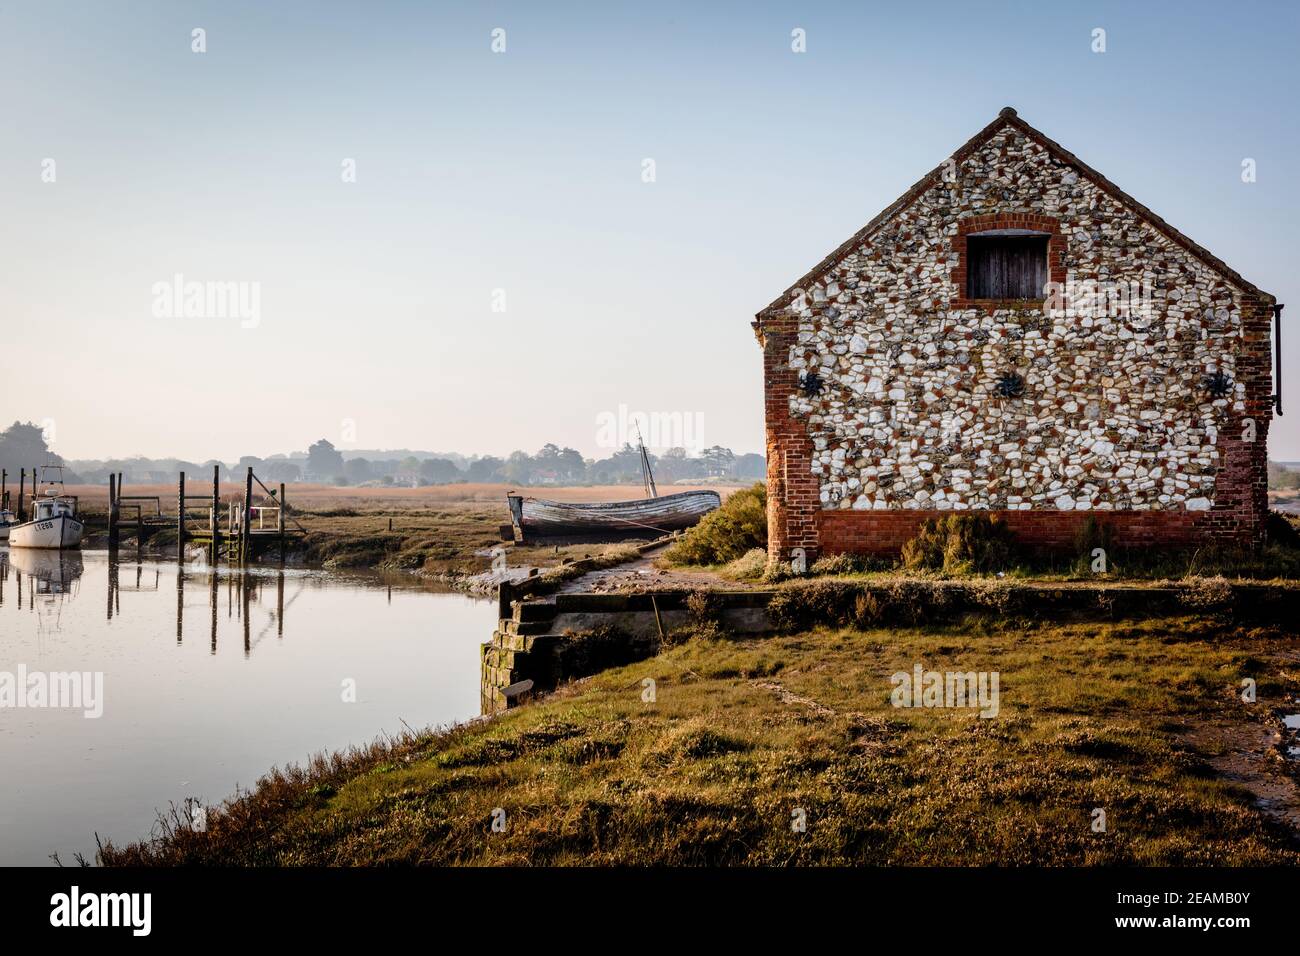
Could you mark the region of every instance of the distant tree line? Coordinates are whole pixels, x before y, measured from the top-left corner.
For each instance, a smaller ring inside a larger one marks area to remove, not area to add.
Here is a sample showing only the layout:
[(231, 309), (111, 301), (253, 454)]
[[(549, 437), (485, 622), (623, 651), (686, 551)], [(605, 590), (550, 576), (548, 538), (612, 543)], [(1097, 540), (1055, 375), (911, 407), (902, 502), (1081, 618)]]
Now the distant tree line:
[[(70, 460), (66, 462), (49, 451), (42, 429), (33, 424), (16, 422), (0, 435), (0, 465), (16, 477), (18, 470), (56, 461), (67, 465), (66, 481), (106, 485), (110, 474), (121, 472), (128, 483), (171, 483), (182, 470), (193, 480), (205, 480), (216, 466), (223, 481), (239, 480), (250, 465), (263, 481), (292, 483), (305, 481), (346, 486), (423, 486), (467, 482), (548, 485), (639, 483), (643, 477), (639, 450), (629, 444), (604, 458), (584, 458), (577, 450), (548, 443), (534, 454), (518, 450), (505, 457), (409, 452), (399, 457), (383, 457), (383, 453), (345, 454), (324, 438), (314, 443), (306, 451), (263, 458), (248, 455), (231, 464), (214, 459), (198, 462), (174, 458), (153, 459), (141, 456), (104, 460)], [(765, 476), (765, 457), (757, 454), (737, 454), (722, 446), (711, 446), (694, 455), (679, 447), (649, 457), (656, 482), (664, 486), (680, 481), (728, 480), (751, 481)]]
[(1268, 488), (1275, 491), (1300, 489), (1300, 465), (1294, 462), (1282, 463), (1270, 461), (1268, 465)]
[[(28, 471), (49, 464), (64, 464), (63, 459), (49, 451), (43, 429), (35, 423), (14, 421), (12, 425), (0, 433), (0, 467), (7, 471), (12, 486), (16, 489), (20, 471)], [(72, 482), (79, 480), (71, 468), (65, 472), (65, 481)]]
[[(548, 443), (533, 455), (519, 450), (504, 458), (493, 456), (451, 458), (410, 454), (399, 459), (357, 456), (346, 457), (327, 440), (322, 439), (311, 446), (304, 459), (240, 460), (240, 469), (251, 463), (256, 471), (279, 481), (311, 481), (355, 486), (371, 484), (417, 486), (470, 482), (526, 485), (562, 485), (640, 482), (642, 469), (639, 450), (629, 444), (606, 458), (584, 458), (577, 450)], [(683, 480), (734, 479), (741, 481), (764, 477), (766, 459), (756, 454), (737, 455), (728, 448), (713, 446), (691, 456), (682, 448), (669, 449), (661, 455), (648, 455), (656, 482), (667, 484)]]

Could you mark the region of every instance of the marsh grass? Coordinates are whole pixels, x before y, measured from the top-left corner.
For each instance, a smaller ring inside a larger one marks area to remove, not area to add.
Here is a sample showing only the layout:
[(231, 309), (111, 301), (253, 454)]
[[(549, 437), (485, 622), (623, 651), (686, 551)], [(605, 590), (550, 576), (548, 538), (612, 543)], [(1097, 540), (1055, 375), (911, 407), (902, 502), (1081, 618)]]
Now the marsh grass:
[(552, 569), (561, 581), (572, 574), (563, 570), (568, 564), (587, 557), (616, 564), (635, 556), (630, 544), (606, 545), (523, 546), (501, 541), (499, 526), (510, 519), (504, 509), (467, 501), (418, 510), (380, 512), (342, 508), (318, 512), (301, 512), (296, 516), (308, 532), (301, 557), (307, 563), (332, 569), (363, 568), (416, 571), (431, 575), (450, 577), (478, 573), (492, 566), (491, 549), (504, 547), (509, 564)]
[[(505, 485), (465, 484), (417, 488), (337, 488), (309, 485), (290, 485), (287, 494), (293, 519), (307, 531), (303, 541), (292, 541), (294, 562), (331, 569), (374, 569), (415, 571), (447, 579), (478, 573), (491, 566), (491, 548), (505, 547), (510, 565), (551, 568), (602, 552), (606, 545), (588, 544), (519, 546), (502, 540), (500, 528), (510, 522)], [(640, 489), (617, 486), (548, 488), (541, 494), (561, 500), (615, 500), (640, 497)], [(94, 546), (106, 545), (106, 521), (102, 510), (106, 505), (106, 486), (76, 486), (74, 490), (92, 510), (85, 513)], [(148, 537), (146, 552), (174, 550), (175, 530), (166, 527)], [(158, 493), (165, 504), (175, 498), (175, 485), (131, 486), (131, 493)], [(223, 501), (236, 499), (243, 490), (230, 484), (222, 487)], [(189, 520), (206, 527), (206, 513), (193, 507)], [(717, 488), (724, 497), (730, 493), (729, 487)]]
[(751, 487), (731, 494), (718, 509), (708, 514), (667, 550), (663, 559), (668, 565), (722, 566), (741, 558), (754, 549), (766, 549), (767, 542), (766, 487), (761, 483), (757, 483)]
[(738, 558), (724, 565), (718, 572), (724, 579), (746, 582), (756, 582), (762, 580), (768, 564), (767, 552), (761, 548), (753, 548)]
[(439, 572), (480, 570), (490, 565), (491, 558), (476, 553), (501, 544), (498, 526), (502, 523), (497, 509), (480, 504), (466, 503), (431, 508), (381, 512), (349, 507), (297, 512), (295, 516), (307, 530), (301, 557), (306, 562), (328, 568), (377, 568)]
[[(830, 864), (1251, 865), (1300, 863), (1293, 835), (1254, 810), (1244, 792), (1217, 778), (1183, 731), (1202, 722), (1265, 720), (1267, 698), (1297, 691), (1298, 675), (1272, 662), (1292, 638), (1270, 629), (1245, 632), (1197, 615), (1165, 619), (1014, 624), (991, 614), (950, 626), (891, 630), (833, 626), (751, 641), (708, 631), (645, 661), (616, 668), (489, 722), (438, 733), (411, 734), (345, 755), (319, 758), (305, 769), (274, 772), (209, 818), (206, 833), (173, 826), (146, 843), (100, 850), (108, 864), (474, 864), (743, 865)], [(894, 709), (889, 676), (919, 663), (927, 669), (1000, 672), (1001, 714), (985, 721), (968, 710)], [(1235, 692), (1244, 675), (1259, 679), (1261, 704), (1244, 705)], [(1094, 807), (1107, 809), (1108, 832), (1090, 831)], [(807, 833), (791, 832), (793, 809), (807, 813)], [(506, 810), (506, 833), (491, 832), (492, 812)], [(644, 678), (657, 682), (654, 704), (640, 697)]]
[(913, 538), (904, 544), (901, 554), (901, 564), (905, 569), (939, 571), (951, 575), (1005, 571), (1018, 563), (1021, 550), (1007, 525), (997, 517), (983, 512), (951, 513), (924, 521)]

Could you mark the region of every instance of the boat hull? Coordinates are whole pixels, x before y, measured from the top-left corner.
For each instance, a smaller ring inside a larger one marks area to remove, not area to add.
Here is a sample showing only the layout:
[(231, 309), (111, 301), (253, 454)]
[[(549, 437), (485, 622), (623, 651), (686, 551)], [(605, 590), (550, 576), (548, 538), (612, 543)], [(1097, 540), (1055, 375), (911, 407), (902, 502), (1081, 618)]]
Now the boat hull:
[(516, 538), (521, 542), (560, 538), (599, 541), (630, 537), (655, 537), (691, 527), (721, 504), (720, 496), (715, 491), (693, 491), (633, 501), (586, 503), (558, 502), (512, 495), (508, 496)]
[(80, 520), (69, 515), (57, 515), (47, 519), (30, 521), (9, 526), (9, 546), (16, 548), (63, 549), (79, 547), (84, 533), (84, 525)]

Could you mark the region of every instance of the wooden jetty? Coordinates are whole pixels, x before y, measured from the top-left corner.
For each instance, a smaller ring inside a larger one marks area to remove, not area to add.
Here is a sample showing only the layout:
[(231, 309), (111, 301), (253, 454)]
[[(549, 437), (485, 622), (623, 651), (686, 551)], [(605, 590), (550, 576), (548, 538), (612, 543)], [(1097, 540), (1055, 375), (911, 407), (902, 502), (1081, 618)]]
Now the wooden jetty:
[[(164, 513), (162, 495), (125, 495), (121, 472), (109, 475), (108, 542), (110, 550), (118, 548), (122, 534), (134, 534), (139, 545), (161, 530), (174, 528), (177, 536), (179, 560), (184, 558), (184, 543), (204, 542), (214, 564), (223, 557), (244, 564), (277, 547), (280, 561), (284, 561), (289, 542), (306, 534), (306, 529), (293, 518), (286, 500), (284, 483), (280, 483), (277, 491), (270, 490), (255, 474), (251, 466), (247, 468), (242, 498), (222, 500), (220, 492), (220, 467), (214, 465), (210, 493), (188, 494), (185, 472), (179, 472), (174, 514)], [(255, 485), (261, 490), (254, 495)]]

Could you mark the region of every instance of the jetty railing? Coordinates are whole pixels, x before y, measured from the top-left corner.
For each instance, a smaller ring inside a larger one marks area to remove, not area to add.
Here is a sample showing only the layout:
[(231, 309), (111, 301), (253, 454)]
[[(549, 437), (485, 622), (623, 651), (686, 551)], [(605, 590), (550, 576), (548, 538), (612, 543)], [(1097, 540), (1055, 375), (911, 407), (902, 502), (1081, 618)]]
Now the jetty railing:
[[(230, 497), (223, 503), (220, 484), (220, 466), (214, 466), (210, 492), (188, 494), (186, 472), (178, 473), (175, 515), (163, 513), (160, 495), (124, 495), (122, 472), (109, 475), (108, 536), (110, 550), (117, 549), (122, 532), (135, 532), (138, 545), (157, 531), (175, 526), (178, 561), (185, 561), (185, 543), (189, 541), (204, 542), (214, 565), (223, 555), (242, 564), (253, 561), (259, 548), (278, 543), (281, 564), (285, 560), (288, 540), (306, 534), (306, 530), (289, 512), (284, 483), (279, 484), (278, 492), (270, 489), (255, 475), (251, 466), (247, 467), (242, 498)], [(265, 498), (255, 501), (253, 493), (254, 482), (265, 494)], [(148, 514), (142, 502), (154, 502), (154, 511)], [(275, 517), (273, 528), (266, 523), (271, 514)], [(123, 511), (134, 510), (133, 517), (124, 517)]]

